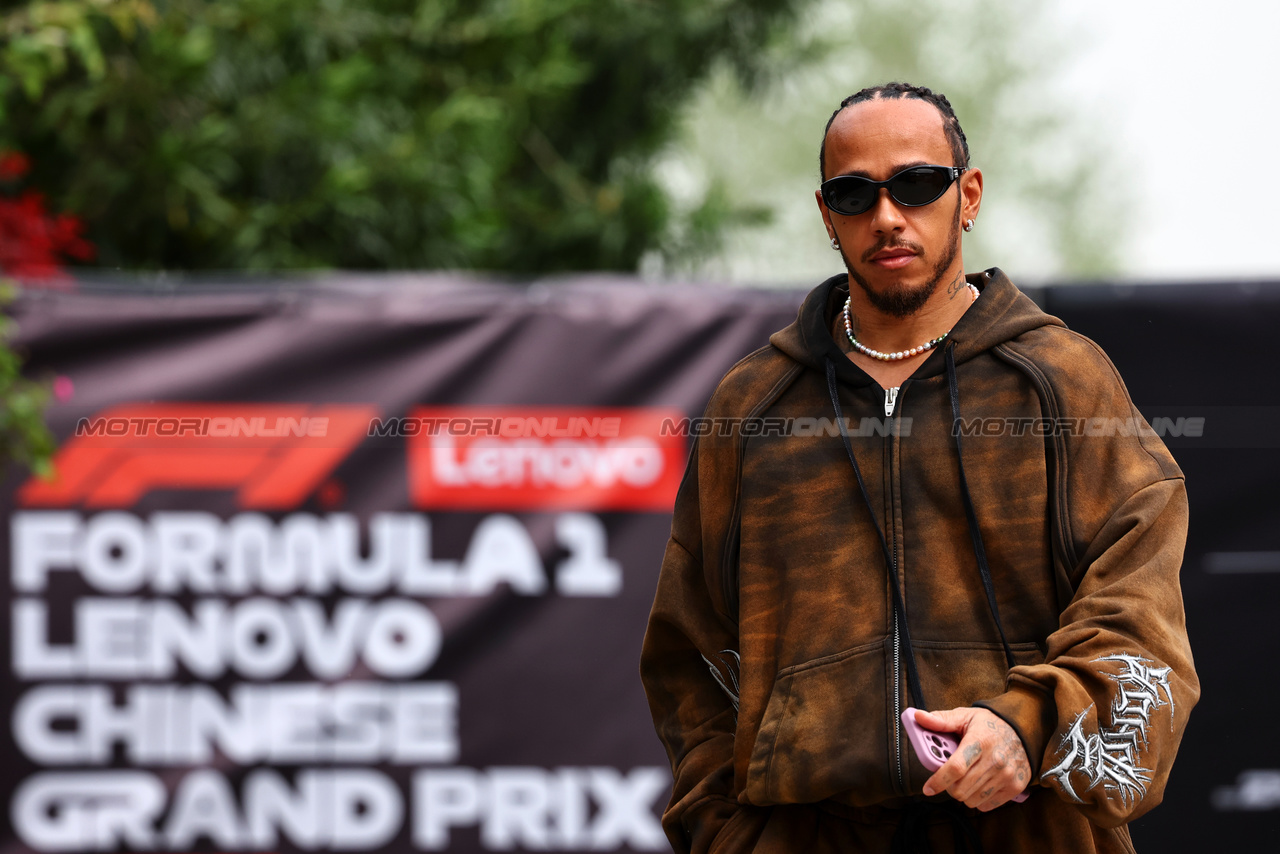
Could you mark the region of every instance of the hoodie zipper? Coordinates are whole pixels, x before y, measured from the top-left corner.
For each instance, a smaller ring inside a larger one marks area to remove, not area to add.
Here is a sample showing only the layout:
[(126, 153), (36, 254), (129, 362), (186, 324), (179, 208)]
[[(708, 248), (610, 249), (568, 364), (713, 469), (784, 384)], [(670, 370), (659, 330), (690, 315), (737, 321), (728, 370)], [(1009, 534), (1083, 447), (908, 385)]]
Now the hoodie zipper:
[(919, 707), (928, 708), (915, 664), (909, 624), (906, 617), (904, 593), (898, 577), (899, 564), (896, 534), (897, 511), (893, 506), (893, 490), (894, 442), (898, 426), (894, 422), (893, 413), (897, 400), (901, 398), (909, 381), (902, 383), (895, 394), (886, 393), (887, 420), (885, 433), (888, 439), (888, 468), (884, 480), (885, 494), (890, 498), (890, 522), (895, 524), (891, 531), (893, 548), (879, 520), (884, 509), (877, 510), (860, 471), (844, 421), (843, 410), (840, 404), (834, 363), (829, 358), (826, 362), (826, 375), (829, 394), (843, 444), (882, 548), (891, 589), (894, 618), (892, 625), (894, 641), (893, 665), (894, 699), (893, 729), (895, 734), (894, 761), (899, 794), (906, 793), (900, 718), (902, 706), (902, 663), (901, 646), (904, 641), (907, 648), (906, 664), (911, 696), (915, 698)]
[(901, 717), (900, 698), (901, 694), (900, 683), (900, 638), (897, 615), (895, 610), (893, 622), (893, 674), (894, 712), (893, 717), (895, 764), (899, 785), (905, 792), (905, 785), (901, 752)]
[[(901, 696), (901, 632), (897, 611), (895, 607), (893, 622), (893, 716), (895, 768), (900, 789), (906, 792), (905, 777), (901, 749), (902, 742), (901, 729), (901, 715), (903, 710)], [(886, 485), (891, 493), (893, 452), (893, 443), (896, 433), (893, 420), (896, 403), (901, 387), (885, 388), (885, 410), (889, 423), (886, 437), (890, 444), (890, 464)], [(898, 568), (896, 533), (896, 525), (891, 517), (890, 522), (891, 563), (890, 570), (896, 579)], [(903, 606), (905, 609), (905, 584), (903, 590)]]

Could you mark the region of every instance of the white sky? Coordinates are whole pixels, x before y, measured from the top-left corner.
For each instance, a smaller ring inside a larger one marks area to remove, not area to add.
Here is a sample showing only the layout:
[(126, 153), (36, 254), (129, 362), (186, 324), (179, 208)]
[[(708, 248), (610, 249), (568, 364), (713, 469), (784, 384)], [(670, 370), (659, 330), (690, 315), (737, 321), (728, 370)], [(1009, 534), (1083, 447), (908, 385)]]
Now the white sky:
[(1081, 59), (1065, 81), (1067, 90), (1111, 113), (1122, 132), (1129, 161), (1141, 170), (1135, 185), (1138, 221), (1132, 231), (1135, 242), (1121, 254), (1125, 274), (1136, 279), (1203, 278), (1280, 278), (1280, 98), (1276, 87), (1280, 86), (1280, 3), (1266, 0), (1227, 0), (1215, 3), (1187, 0), (1056, 0), (1060, 14), (1096, 36), (1096, 42), (1081, 49)]
[[(1060, 37), (1073, 39), (1058, 60), (1063, 71), (1046, 82), (1053, 102), (1070, 106), (1069, 125), (1093, 127), (1101, 147), (1122, 170), (1113, 209), (1124, 220), (1098, 224), (1097, 234), (1110, 235), (1120, 269), (1101, 280), (1157, 281), (1280, 278), (1280, 97), (1280, 1), (1264, 0), (1049, 0), (1035, 25), (1057, 26)], [(688, 137), (659, 170), (674, 197), (697, 201), (712, 177), (728, 183), (735, 202), (770, 208), (774, 219), (765, 227), (728, 229), (724, 248), (695, 275), (710, 281), (774, 285), (815, 283), (836, 270), (813, 204), (812, 146), (816, 131), (829, 113), (831, 93), (869, 73), (862, 65), (821, 60), (810, 70), (785, 79), (759, 103), (713, 84), (698, 95), (687, 123)], [(1043, 231), (1053, 223), (1021, 218), (1017, 205), (1000, 207), (994, 194), (964, 259), (981, 267), (996, 263), (1026, 282), (1067, 280)], [(911, 80), (945, 90), (956, 71), (945, 52), (928, 56), (933, 68), (878, 69), (871, 76)], [(966, 7), (994, 15), (1000, 4), (936, 3), (962, 32)], [(860, 0), (827, 0), (816, 5), (834, 15), (833, 30), (851, 26), (837, 13)], [(990, 192), (997, 195), (994, 164), (987, 164)], [(776, 117), (772, 123), (758, 121), (762, 113)]]

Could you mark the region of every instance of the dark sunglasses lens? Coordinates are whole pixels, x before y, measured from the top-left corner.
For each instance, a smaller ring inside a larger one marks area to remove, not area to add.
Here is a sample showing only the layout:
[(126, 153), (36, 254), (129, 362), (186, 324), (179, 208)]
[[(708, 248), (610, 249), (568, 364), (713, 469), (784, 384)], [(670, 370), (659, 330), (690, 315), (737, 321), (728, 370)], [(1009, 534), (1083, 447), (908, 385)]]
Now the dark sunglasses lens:
[(845, 177), (828, 183), (824, 188), (824, 200), (829, 208), (845, 215), (855, 215), (863, 212), (870, 208), (875, 192), (868, 181), (855, 177)]
[(892, 178), (889, 190), (892, 197), (901, 204), (909, 206), (920, 206), (928, 204), (940, 197), (953, 180), (948, 173), (942, 170), (923, 167), (905, 171)]

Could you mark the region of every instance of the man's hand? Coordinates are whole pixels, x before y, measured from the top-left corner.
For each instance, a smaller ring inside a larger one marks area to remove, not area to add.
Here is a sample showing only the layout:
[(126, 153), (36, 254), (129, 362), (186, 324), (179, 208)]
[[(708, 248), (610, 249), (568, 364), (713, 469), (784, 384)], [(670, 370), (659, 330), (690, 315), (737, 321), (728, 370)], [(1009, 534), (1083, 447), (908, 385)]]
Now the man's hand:
[(998, 716), (983, 708), (958, 708), (947, 711), (916, 712), (916, 722), (927, 729), (960, 734), (958, 750), (924, 783), (924, 795), (933, 795), (946, 790), (955, 800), (984, 812), (997, 808), (1022, 792), (1030, 782), (1030, 768), (1022, 743), (1014, 730)]

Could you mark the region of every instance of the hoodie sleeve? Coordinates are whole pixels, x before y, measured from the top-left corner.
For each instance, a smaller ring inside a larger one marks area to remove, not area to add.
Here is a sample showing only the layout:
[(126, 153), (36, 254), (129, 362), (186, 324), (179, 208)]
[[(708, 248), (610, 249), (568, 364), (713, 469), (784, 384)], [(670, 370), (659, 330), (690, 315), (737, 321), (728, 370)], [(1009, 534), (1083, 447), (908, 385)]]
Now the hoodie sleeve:
[(675, 852), (750, 851), (770, 811), (738, 803), (733, 770), (740, 656), (734, 606), (728, 602), (721, 568), (733, 553), (730, 531), (737, 488), (737, 455), (733, 441), (715, 438), (695, 444), (676, 502), (671, 536), (663, 560), (657, 590), (642, 648), (641, 674), (657, 732), (666, 749), (674, 777), (672, 796), (661, 821)]
[(1050, 399), (1067, 426), (1058, 458), (1058, 479), (1065, 485), (1055, 516), (1055, 535), (1063, 545), (1055, 567), (1062, 585), (1072, 596), (1061, 613), (1058, 630), (1048, 637), (1046, 661), (1038, 666), (1018, 666), (1010, 670), (1006, 694), (981, 703), (1016, 728), (1041, 784), (1082, 809), (1097, 826), (1114, 827), (1134, 819), (1159, 804), (1190, 712), (1200, 693), (1187, 635), (1179, 578), (1187, 527), (1187, 501), (1181, 470), (1132, 404), (1112, 364), (1093, 343), (1072, 334), (1083, 345), (1070, 380), (1052, 387)]

